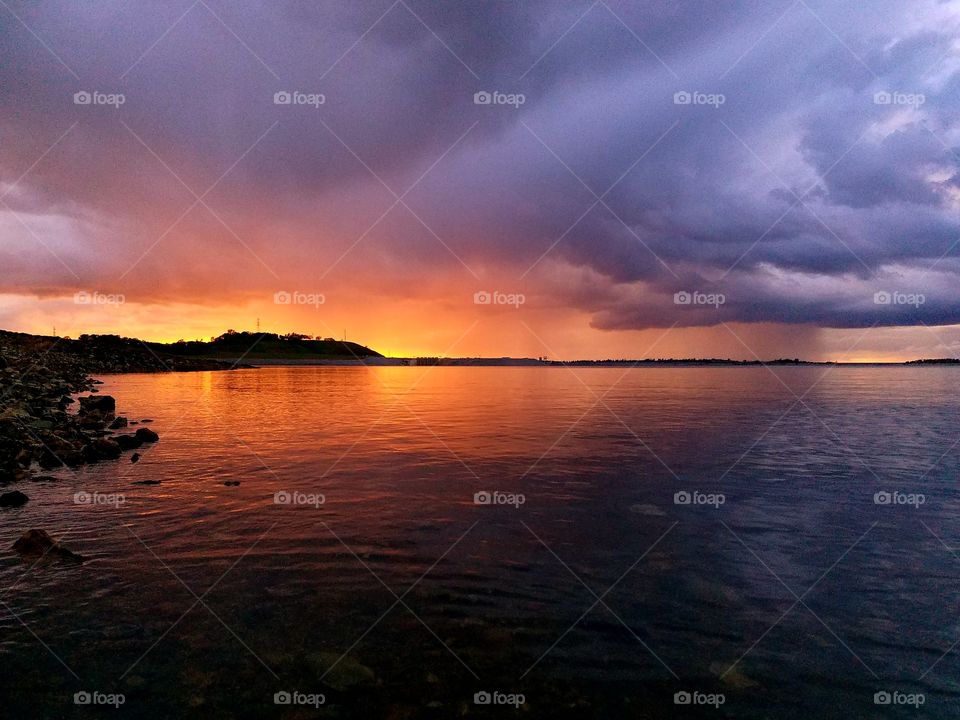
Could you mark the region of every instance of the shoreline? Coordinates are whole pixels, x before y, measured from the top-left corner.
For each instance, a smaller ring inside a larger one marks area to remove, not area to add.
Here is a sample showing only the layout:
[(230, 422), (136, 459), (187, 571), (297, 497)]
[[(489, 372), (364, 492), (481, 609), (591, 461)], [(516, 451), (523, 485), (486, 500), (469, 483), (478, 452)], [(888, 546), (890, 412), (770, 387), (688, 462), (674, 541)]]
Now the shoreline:
[[(196, 358), (162, 358), (148, 348), (130, 344), (103, 343), (94, 338), (71, 340), (2, 332), (0, 336), (0, 489), (0, 508), (22, 507), (30, 498), (19, 490), (6, 492), (7, 485), (51, 479), (42, 473), (64, 467), (75, 468), (88, 464), (118, 460), (127, 452), (158, 440), (159, 436), (151, 428), (133, 426), (149, 424), (151, 420), (131, 420), (118, 413), (116, 398), (99, 394), (97, 375), (228, 369), (227, 363)], [(134, 463), (140, 457), (135, 454), (130, 457)]]

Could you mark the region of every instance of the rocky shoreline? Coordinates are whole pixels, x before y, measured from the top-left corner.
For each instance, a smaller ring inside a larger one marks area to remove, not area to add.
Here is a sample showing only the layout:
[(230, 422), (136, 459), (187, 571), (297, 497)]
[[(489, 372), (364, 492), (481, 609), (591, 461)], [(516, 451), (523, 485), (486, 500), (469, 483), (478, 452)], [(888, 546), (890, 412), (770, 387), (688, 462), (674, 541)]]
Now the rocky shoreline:
[[(5, 486), (43, 478), (42, 471), (119, 459), (123, 453), (158, 440), (159, 436), (151, 428), (139, 427), (131, 433), (129, 427), (146, 421), (130, 421), (118, 414), (114, 397), (97, 394), (99, 382), (91, 377), (95, 374), (231, 369), (229, 364), (217, 361), (179, 357), (162, 357), (147, 347), (125, 342), (120, 346), (114, 336), (82, 336), (78, 340), (30, 335), (0, 331), (0, 485), (4, 491), (0, 497), (0, 507), (14, 507), (26, 503), (30, 498), (19, 489), (8, 492)], [(135, 452), (131, 458), (135, 463), (139, 456)], [(75, 399), (80, 393), (91, 393)]]

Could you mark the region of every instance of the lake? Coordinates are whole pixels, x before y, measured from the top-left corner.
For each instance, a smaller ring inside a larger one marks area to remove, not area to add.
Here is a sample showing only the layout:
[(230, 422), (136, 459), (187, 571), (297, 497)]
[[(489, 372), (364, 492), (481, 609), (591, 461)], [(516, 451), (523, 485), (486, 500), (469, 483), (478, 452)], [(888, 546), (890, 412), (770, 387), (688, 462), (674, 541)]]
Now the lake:
[[(645, 717), (956, 717), (960, 711), (960, 582), (960, 397), (960, 367), (646, 367), (642, 368), (276, 367), (226, 372), (104, 376), (100, 392), (116, 396), (119, 415), (152, 421), (161, 441), (140, 451), (143, 458), (55, 471), (56, 481), (29, 483), (25, 508), (3, 511), (0, 532), (0, 694), (8, 717), (266, 718)], [(28, 528), (42, 528), (88, 559), (81, 565), (21, 560), (9, 547)], [(120, 708), (74, 704), (78, 691), (102, 705), (122, 693)]]

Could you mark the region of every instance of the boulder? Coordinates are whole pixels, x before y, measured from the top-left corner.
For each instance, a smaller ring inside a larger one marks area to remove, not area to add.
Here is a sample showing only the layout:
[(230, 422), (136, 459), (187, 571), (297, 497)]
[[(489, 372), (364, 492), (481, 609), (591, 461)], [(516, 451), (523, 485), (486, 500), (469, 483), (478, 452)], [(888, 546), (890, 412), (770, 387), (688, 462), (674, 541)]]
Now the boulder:
[(84, 460), (83, 454), (79, 451), (70, 451), (62, 456), (63, 463), (67, 465), (67, 467), (73, 468), (83, 464)]
[(155, 432), (147, 428), (138, 428), (135, 433), (135, 437), (144, 442), (155, 442), (159, 440), (159, 435)]
[(104, 414), (114, 414), (116, 407), (115, 398), (109, 395), (81, 397), (79, 400), (80, 404), (80, 414), (86, 414), (92, 412), (96, 412)]
[(117, 416), (110, 424), (108, 428), (114, 430), (127, 427), (128, 423), (127, 418), (121, 416)]
[(42, 469), (47, 470), (61, 467), (64, 463), (61, 459), (48, 450), (45, 450), (39, 460), (39, 464)]
[(101, 459), (115, 459), (120, 456), (122, 449), (120, 445), (114, 440), (109, 438), (103, 437), (94, 441), (92, 445)]
[(104, 428), (105, 424), (105, 420), (102, 414), (98, 411), (93, 411), (81, 417), (80, 422), (81, 429), (90, 430), (99, 430)]
[(13, 491), (0, 495), (0, 507), (19, 507), (27, 503), (29, 499), (27, 495), (19, 491)]
[(131, 455), (130, 460), (131, 463), (135, 463), (139, 461), (141, 459), (141, 455), (140, 454), (135, 452)]
[(140, 447), (143, 443), (142, 439), (133, 435), (116, 435), (113, 439), (119, 446), (123, 450), (135, 449)]

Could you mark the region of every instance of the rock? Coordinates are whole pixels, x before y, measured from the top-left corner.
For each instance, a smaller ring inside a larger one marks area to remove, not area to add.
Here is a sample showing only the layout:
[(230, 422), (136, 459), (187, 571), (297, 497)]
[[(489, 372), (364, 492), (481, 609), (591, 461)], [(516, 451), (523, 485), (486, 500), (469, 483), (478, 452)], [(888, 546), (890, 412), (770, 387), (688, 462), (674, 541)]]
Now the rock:
[(142, 456), (138, 453), (133, 453), (130, 459), (130, 463), (135, 463), (139, 461), (141, 457)]
[(39, 464), (42, 469), (47, 470), (61, 467), (65, 463), (48, 450), (45, 450), (39, 460)]
[(34, 482), (53, 482), (58, 479), (54, 477), (49, 475), (38, 475), (31, 478)]
[(109, 395), (83, 397), (79, 399), (80, 405), (80, 414), (86, 414), (94, 411), (106, 414), (114, 414), (116, 407), (115, 398)]
[(122, 449), (116, 441), (110, 438), (104, 437), (95, 440), (93, 444), (100, 456), (106, 459), (115, 459), (119, 457)]
[(122, 450), (126, 450), (139, 448), (143, 443), (142, 439), (133, 435), (117, 435), (112, 439), (118, 444)]
[(81, 454), (84, 462), (91, 464), (99, 462), (101, 458), (95, 447), (91, 444), (87, 444), (81, 450)]
[(147, 428), (138, 428), (135, 433), (135, 437), (144, 442), (155, 442), (159, 440), (159, 435), (155, 432)]
[(29, 499), (27, 495), (19, 491), (13, 491), (0, 495), (0, 507), (18, 507), (27, 503)]
[(105, 425), (105, 420), (103, 415), (98, 411), (94, 411), (80, 417), (80, 428), (91, 430), (96, 430), (103, 429)]
[(240, 485), (240, 481), (234, 481), (236, 480), (231, 481), (229, 480), (223, 482), (223, 485), (228, 486), (238, 486)]
[(44, 530), (30, 529), (13, 544), (13, 549), (24, 555), (43, 555), (47, 554), (57, 557), (82, 562), (84, 558), (54, 541)]
[(127, 427), (128, 421), (125, 417), (119, 416), (111, 422), (108, 428), (114, 430), (122, 428)]
[(147, 479), (149, 480), (145, 480), (135, 481), (131, 484), (138, 485), (157, 485), (162, 484), (160, 480)]
[(82, 453), (79, 451), (71, 451), (62, 456), (63, 463), (72, 468), (83, 464), (84, 460)]
[(145, 424), (151, 423), (154, 421), (151, 419), (141, 419), (140, 423)]

